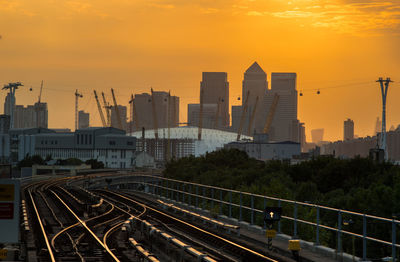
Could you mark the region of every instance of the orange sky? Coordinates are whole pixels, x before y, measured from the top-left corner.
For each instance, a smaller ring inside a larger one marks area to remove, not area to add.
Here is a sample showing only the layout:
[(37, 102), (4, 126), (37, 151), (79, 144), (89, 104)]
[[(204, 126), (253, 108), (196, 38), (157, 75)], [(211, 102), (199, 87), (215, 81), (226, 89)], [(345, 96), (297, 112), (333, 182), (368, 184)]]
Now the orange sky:
[[(31, 104), (36, 102), (41, 79), (45, 81), (42, 100), (47, 102), (49, 107), (49, 127), (74, 127), (74, 92), (77, 88), (84, 94), (79, 108), (91, 112), (91, 125), (100, 125), (100, 120), (92, 93), (93, 89), (109, 93), (110, 86), (115, 89), (119, 103), (127, 105), (131, 93), (149, 92), (150, 86), (157, 90), (171, 90), (173, 94), (181, 97), (181, 123), (186, 120), (187, 103), (197, 103), (202, 71), (227, 71), (230, 84), (231, 104), (237, 104), (244, 72), (252, 62), (257, 61), (270, 77), (271, 72), (296, 72), (298, 76), (298, 89), (303, 90), (304, 96), (299, 98), (299, 119), (306, 124), (308, 141), (311, 128), (325, 128), (325, 140), (342, 139), (343, 121), (349, 117), (355, 121), (355, 133), (361, 136), (372, 134), (376, 118), (380, 114), (381, 100), (376, 78), (389, 76), (396, 82), (391, 85), (388, 100), (388, 127), (400, 124), (400, 107), (396, 102), (400, 94), (400, 1), (358, 0), (150, 0), (77, 1), (55, 0), (0, 0), (0, 84), (16, 81), (23, 82), (27, 86), (17, 91), (17, 104)], [(0, 95), (1, 106), (6, 92), (2, 91)], [(315, 94), (317, 88), (321, 88), (321, 95)], [(27, 91), (31, 85), (34, 91)]]

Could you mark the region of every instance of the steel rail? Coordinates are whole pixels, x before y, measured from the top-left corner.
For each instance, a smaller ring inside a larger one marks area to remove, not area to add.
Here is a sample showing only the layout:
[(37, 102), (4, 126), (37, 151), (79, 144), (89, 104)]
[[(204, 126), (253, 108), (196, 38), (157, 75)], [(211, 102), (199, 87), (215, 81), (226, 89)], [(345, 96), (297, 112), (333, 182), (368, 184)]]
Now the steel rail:
[(29, 191), (28, 190), (32, 203), (33, 207), (35, 211), (37, 220), (38, 220), (42, 233), (45, 240), (45, 241), (48, 251), (51, 261), (54, 262), (56, 261), (51, 247), (48, 239), (47, 234), (44, 228), (38, 211), (34, 200), (31, 192)]
[[(146, 205), (148, 209), (167, 217), (178, 222), (190, 227), (203, 233), (218, 239), (229, 244), (246, 251), (254, 255), (272, 262), (278, 262), (278, 261), (264, 255), (255, 251), (240, 245), (236, 243), (222, 237), (214, 234), (203, 229), (193, 225), (187, 222), (174, 217), (160, 211), (156, 209), (150, 207)], [(109, 190), (105, 192), (109, 192), (115, 195), (125, 199), (136, 204), (143, 205), (143, 204), (130, 198), (115, 192)]]
[(91, 229), (87, 226), (85, 222), (81, 220), (65, 202), (57, 195), (54, 191), (50, 190), (59, 200), (68, 210), (79, 222), (93, 237), (100, 246), (105, 250), (106, 250), (113, 260), (119, 262), (120, 260), (111, 252), (109, 252), (109, 250)]

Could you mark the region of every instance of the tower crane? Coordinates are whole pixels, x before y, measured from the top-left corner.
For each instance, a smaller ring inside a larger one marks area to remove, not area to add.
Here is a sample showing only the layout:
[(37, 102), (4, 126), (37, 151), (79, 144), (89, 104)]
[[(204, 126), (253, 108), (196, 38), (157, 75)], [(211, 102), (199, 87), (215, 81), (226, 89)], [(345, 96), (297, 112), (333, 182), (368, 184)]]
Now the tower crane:
[(38, 102), (40, 105), (41, 101), (41, 98), (43, 86), (43, 79), (41, 82), (40, 94), (39, 92)]
[(118, 125), (119, 129), (123, 129), (122, 123), (119, 110), (117, 102), (115, 96), (113, 88), (111, 88), (111, 91), (114, 104), (116, 114), (117, 118)]
[(104, 92), (102, 92), (102, 94), (103, 102), (106, 113), (107, 120), (106, 122), (107, 126), (111, 126), (111, 122), (110, 111), (112, 107), (106, 100)]
[(203, 94), (204, 92), (202, 88), (200, 88), (200, 102), (199, 117), (198, 134), (198, 140), (201, 140), (202, 136), (202, 130), (203, 114)]
[(246, 96), (245, 101), (242, 107), (242, 112), (241, 116), (240, 123), (238, 130), (237, 137), (237, 142), (238, 140), (239, 142), (242, 131), (244, 123), (244, 121), (248, 106), (248, 101), (250, 93), (248, 90)]
[(106, 124), (103, 112), (101, 108), (101, 107), (98, 97), (96, 90), (94, 90), (94, 94), (98, 109), (102, 123), (105, 128), (106, 126)]
[(255, 117), (256, 109), (258, 104), (259, 98), (259, 96), (257, 96), (256, 99), (253, 110), (252, 111), (251, 117), (249, 123), (247, 133), (249, 135), (251, 135), (251, 128), (252, 128)]
[(154, 92), (152, 88), (151, 89), (151, 93), (152, 97), (151, 99), (152, 107), (153, 117), (153, 121), (154, 131), (155, 139), (158, 139), (158, 129), (157, 114), (156, 110), (155, 101)]
[(79, 129), (78, 128), (78, 99), (83, 97), (83, 95), (79, 93), (77, 89), (76, 88), (75, 97), (75, 130)]
[(270, 109), (267, 116), (266, 122), (263, 129), (263, 133), (269, 133), (270, 125), (271, 127), (272, 122), (276, 109), (279, 99), (279, 95), (276, 93), (275, 93)]

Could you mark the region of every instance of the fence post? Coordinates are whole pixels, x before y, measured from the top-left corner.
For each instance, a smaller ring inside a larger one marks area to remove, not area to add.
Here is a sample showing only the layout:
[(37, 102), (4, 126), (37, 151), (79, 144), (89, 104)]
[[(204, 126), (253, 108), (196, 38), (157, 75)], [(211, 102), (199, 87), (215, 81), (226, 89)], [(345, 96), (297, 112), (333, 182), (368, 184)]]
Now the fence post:
[(232, 191), (229, 191), (229, 218), (233, 217), (232, 216)]
[[(264, 199), (263, 204), (263, 210), (265, 216), (265, 211), (267, 203), (265, 196), (264, 195), (263, 201)], [(264, 219), (263, 220), (263, 229), (266, 229), (266, 223)]]
[(395, 261), (396, 259), (396, 223), (394, 217), (392, 220), (392, 261)]
[(169, 194), (168, 187), (169, 189), (168, 184), (168, 180), (166, 180), (166, 190), (165, 188), (166, 196), (167, 200), (169, 198)]
[(318, 205), (316, 207), (317, 211), (316, 209), (317, 214), (315, 215), (317, 215), (316, 228), (316, 240), (315, 244), (318, 245), (319, 245), (319, 233), (320, 217), (320, 209)]
[(211, 204), (211, 209), (215, 208), (214, 207), (214, 188), (211, 188), (211, 199), (212, 197)]
[(296, 240), (297, 236), (297, 203), (295, 200), (294, 205), (294, 232), (293, 236)]
[(199, 189), (197, 184), (196, 186), (196, 201), (195, 199), (196, 209), (198, 206), (198, 201)]
[(202, 202), (202, 209), (205, 209), (205, 193), (206, 195), (205, 191), (205, 187), (203, 185), (203, 191), (202, 189), (203, 194), (201, 195), (203, 195)]
[(182, 192), (183, 190), (182, 195), (182, 203), (185, 203), (185, 195), (186, 193), (185, 188), (185, 184), (182, 184)]
[[(281, 233), (281, 222), (279, 219), (278, 224), (278, 233)], [(279, 199), (278, 202), (278, 207), (281, 207), (281, 199)]]
[(220, 215), (222, 215), (222, 189), (220, 189), (220, 196), (219, 211)]
[(242, 221), (242, 192), (240, 192), (240, 200), (239, 215), (239, 221)]
[(367, 225), (366, 216), (367, 215), (363, 214), (363, 261), (365, 261), (366, 260), (367, 252), (366, 238), (367, 234)]
[(251, 223), (253, 226), (254, 222), (254, 197), (252, 193), (251, 198)]
[(342, 243), (341, 234), (342, 218), (342, 214), (340, 210), (338, 212), (338, 229), (337, 234), (338, 234), (337, 238), (338, 236), (337, 243), (337, 251), (338, 255), (340, 255), (342, 251)]
[(189, 190), (188, 199), (188, 203), (191, 207), (192, 205), (192, 201), (191, 203), (192, 198), (191, 194), (192, 196), (192, 184), (189, 184), (189, 188), (188, 192)]

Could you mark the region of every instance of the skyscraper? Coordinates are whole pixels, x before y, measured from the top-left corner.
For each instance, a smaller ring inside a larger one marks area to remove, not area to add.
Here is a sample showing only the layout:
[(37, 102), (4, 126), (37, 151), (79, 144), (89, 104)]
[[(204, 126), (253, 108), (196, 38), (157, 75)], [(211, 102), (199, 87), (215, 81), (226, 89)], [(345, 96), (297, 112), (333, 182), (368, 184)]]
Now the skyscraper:
[(202, 72), (202, 80), (200, 84), (201, 92), (203, 92), (203, 104), (216, 104), (218, 112), (218, 120), (217, 127), (228, 127), (230, 123), (229, 108), (229, 83), (227, 80), (227, 72)]
[(275, 96), (275, 94), (279, 96), (269, 133), (270, 139), (274, 141), (290, 141), (299, 142), (298, 134), (299, 122), (297, 118), (297, 97), (296, 82), (297, 78), (296, 73), (272, 73), (271, 78), (271, 89), (267, 89), (266, 94), (261, 102), (260, 114), (256, 118), (257, 120), (255, 126), (257, 132), (262, 132), (269, 112)]
[(343, 140), (350, 140), (354, 138), (354, 124), (353, 120), (349, 119), (348, 118), (345, 122), (344, 120), (344, 136)]
[[(203, 104), (203, 112), (202, 127), (204, 128), (208, 128), (213, 129), (215, 126), (215, 122), (217, 109), (217, 105), (215, 104)], [(191, 126), (197, 126), (199, 125), (200, 113), (200, 104), (188, 104), (188, 125)]]
[[(248, 127), (251, 116), (256, 105), (256, 101), (258, 96), (258, 101), (255, 113), (255, 118), (262, 112), (261, 108), (261, 104), (268, 88), (268, 83), (266, 74), (256, 61), (244, 72), (244, 78), (242, 84), (242, 106), (232, 106), (232, 131), (237, 132), (240, 124), (241, 115), (242, 115), (245, 102), (248, 98), (248, 106), (244, 116), (244, 120), (242, 129), (242, 133), (249, 135), (253, 133), (255, 124), (253, 120), (252, 126), (250, 128), (250, 134), (247, 134), (249, 128)], [(247, 98), (247, 94), (250, 96)]]
[[(122, 126), (122, 130), (127, 130), (127, 108), (126, 106), (118, 105), (118, 109), (120, 120)], [(114, 105), (111, 109), (111, 125), (112, 127), (120, 129), (118, 117)]]
[[(170, 96), (168, 92), (160, 91), (154, 91), (153, 94), (154, 96), (155, 114), (157, 118), (157, 128), (164, 128), (168, 127), (168, 122), (171, 127), (177, 127), (179, 124), (179, 103), (180, 99), (176, 96)], [(147, 93), (140, 94), (135, 94), (134, 101), (135, 111), (132, 125), (136, 131), (136, 125), (140, 130), (143, 126), (146, 129), (154, 129), (154, 121), (152, 101), (152, 95)], [(134, 118), (136, 114), (137, 119)]]
[(78, 112), (78, 129), (88, 128), (89, 126), (89, 113), (87, 113), (81, 110), (81, 111)]
[(318, 129), (315, 129), (311, 130), (312, 141), (313, 143), (317, 144), (322, 141), (323, 141), (324, 129), (322, 128)]

